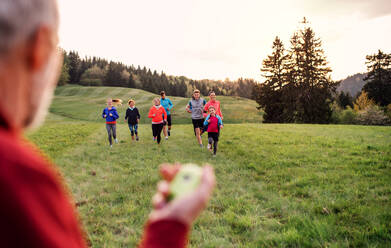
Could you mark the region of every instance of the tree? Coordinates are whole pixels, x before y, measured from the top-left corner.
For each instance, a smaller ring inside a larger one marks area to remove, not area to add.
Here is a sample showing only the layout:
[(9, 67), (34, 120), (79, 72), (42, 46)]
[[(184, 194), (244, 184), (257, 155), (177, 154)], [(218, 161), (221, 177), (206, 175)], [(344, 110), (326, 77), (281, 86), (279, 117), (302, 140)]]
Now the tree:
[(289, 55), (285, 54), (285, 50), (282, 42), (277, 35), (274, 41), (272, 47), (273, 51), (271, 56), (270, 54), (263, 62), (263, 66), (260, 71), (264, 72), (262, 76), (266, 78), (265, 83), (273, 90), (282, 89), (286, 82), (286, 76), (287, 72), (286, 69), (286, 65)]
[(80, 82), (82, 85), (93, 86), (102, 86), (105, 75), (105, 70), (100, 68), (98, 65), (94, 65), (83, 73), (81, 77)]
[(70, 78), (69, 79), (70, 83), (78, 83), (80, 78), (80, 73), (79, 75), (81, 61), (79, 56), (77, 52), (71, 51), (68, 56), (69, 64), (69, 74)]
[(273, 43), (273, 53), (264, 60), (262, 69), (263, 75), (266, 79), (265, 82), (254, 87), (255, 98), (258, 103), (260, 108), (264, 108), (265, 113), (264, 118), (266, 122), (293, 122), (316, 123), (328, 123), (331, 119), (332, 110), (331, 106), (337, 83), (332, 81), (330, 75), (331, 69), (327, 66), (327, 62), (322, 48), (320, 39), (316, 37), (314, 31), (309, 27), (305, 17), (302, 23), (305, 27), (294, 33), (290, 41), (292, 46), (286, 55), (283, 45), (278, 36)]
[(336, 99), (339, 106), (344, 109), (345, 108), (348, 106), (351, 106), (349, 107), (353, 108), (353, 98), (348, 91), (346, 94), (345, 92), (341, 91), (337, 96), (337, 98)]
[(60, 76), (59, 75), (58, 86), (61, 86), (67, 84), (69, 81), (70, 75), (69, 77), (68, 66), (66, 63), (63, 63)]
[(286, 64), (288, 57), (285, 53), (285, 50), (283, 44), (279, 38), (280, 37), (276, 37), (273, 43), (272, 49), (273, 49), (272, 55), (270, 55), (262, 62), (263, 66), (261, 69), (263, 75), (266, 79), (264, 83), (254, 86), (254, 95), (255, 99), (259, 105), (258, 109), (259, 108), (263, 108), (265, 112), (264, 119), (265, 122), (283, 122), (282, 116), (284, 108), (282, 100), (283, 91), (283, 87), (286, 83), (286, 77), (287, 73), (286, 68)]
[(69, 65), (69, 59), (68, 59), (66, 51), (61, 48), (60, 49), (61, 54), (62, 52), (63, 58), (63, 65), (62, 63), (61, 73), (58, 80), (58, 85), (60, 86), (64, 85), (68, 83), (70, 78), (69, 73), (69, 68), (68, 63)]
[(123, 64), (111, 61), (110, 62), (107, 67), (107, 70), (105, 75), (104, 80), (105, 85), (110, 86), (118, 86), (127, 87), (130, 74), (126, 70), (126, 69)]
[(338, 83), (332, 81), (330, 76), (331, 68), (327, 66), (327, 61), (321, 46), (321, 40), (315, 36), (314, 32), (308, 25), (306, 18), (304, 18), (302, 24), (305, 26), (291, 37), (290, 61), (288, 64), (288, 79), (291, 90), (289, 94), (295, 94), (289, 99), (296, 98), (293, 120), (296, 122), (313, 123), (327, 123), (330, 121), (332, 112), (331, 105), (333, 98), (333, 94), (335, 91)]
[(367, 82), (364, 86), (362, 90), (368, 93), (368, 97), (372, 99), (377, 103), (382, 106), (386, 106), (391, 103), (391, 54), (386, 54), (379, 50), (377, 54), (370, 55), (366, 56), (367, 61), (366, 61), (368, 72), (367, 76), (363, 80)]
[(135, 77), (132, 73), (129, 74), (128, 83), (128, 87), (131, 88), (136, 88), (136, 84)]
[(369, 98), (367, 93), (364, 91), (362, 91), (361, 95), (357, 98), (354, 104), (354, 109), (355, 111), (359, 111), (364, 110), (373, 105), (375, 105), (375, 102), (371, 99)]

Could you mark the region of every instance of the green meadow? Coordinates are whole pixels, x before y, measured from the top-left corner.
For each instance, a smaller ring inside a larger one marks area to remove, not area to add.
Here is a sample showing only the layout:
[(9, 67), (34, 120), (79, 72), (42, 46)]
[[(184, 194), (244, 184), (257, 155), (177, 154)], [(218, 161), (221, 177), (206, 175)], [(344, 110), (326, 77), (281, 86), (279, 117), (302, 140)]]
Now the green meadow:
[[(220, 97), (225, 124), (221, 134), (217, 156), (213, 158), (206, 148), (202, 149), (196, 144), (189, 115), (184, 111), (188, 98), (170, 97), (174, 104), (172, 136), (157, 146), (153, 141), (147, 112), (155, 95), (136, 89), (96, 87), (65, 86), (58, 88), (46, 122), (40, 129), (26, 134), (29, 139), (40, 147), (57, 166), (73, 196), (92, 247), (135, 247), (141, 237), (144, 224), (151, 209), (151, 199), (159, 180), (158, 165), (165, 162), (213, 164), (218, 183), (207, 208), (196, 221), (192, 229), (189, 247), (342, 247), (391, 247), (391, 127), (338, 125), (262, 124), (262, 114), (256, 108), (256, 103), (247, 99), (228, 97)], [(117, 129), (118, 143), (109, 148), (104, 122), (101, 115), (107, 97), (120, 98), (125, 101), (133, 97), (142, 115), (142, 123), (139, 128), (140, 142), (132, 141), (127, 125), (123, 121), (125, 106), (119, 107), (120, 119)]]

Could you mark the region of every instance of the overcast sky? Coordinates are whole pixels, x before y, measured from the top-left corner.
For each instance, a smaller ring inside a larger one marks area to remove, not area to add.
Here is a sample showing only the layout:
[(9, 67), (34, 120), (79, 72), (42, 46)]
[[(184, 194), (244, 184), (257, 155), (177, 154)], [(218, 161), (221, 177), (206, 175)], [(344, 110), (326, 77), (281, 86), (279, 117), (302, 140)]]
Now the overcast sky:
[(253, 78), (260, 81), (260, 68), (263, 59), (271, 53), (271, 46), (276, 35), (281, 38), (286, 48), (289, 48), (289, 40), (295, 30), (299, 29), (299, 23), (305, 15), (317, 36), (321, 38), (325, 54), (333, 71), (331, 75), (333, 79), (341, 79), (358, 72), (366, 72), (365, 56), (374, 53), (379, 49), (391, 54), (391, 0), (277, 0), (271, 1), (259, 0), (125, 0), (58, 0), (61, 15), (60, 36), (60, 45), (67, 50), (76, 50), (82, 55), (98, 56), (128, 64), (139, 65), (162, 71), (170, 75), (185, 76), (195, 79), (237, 79), (238, 77)]

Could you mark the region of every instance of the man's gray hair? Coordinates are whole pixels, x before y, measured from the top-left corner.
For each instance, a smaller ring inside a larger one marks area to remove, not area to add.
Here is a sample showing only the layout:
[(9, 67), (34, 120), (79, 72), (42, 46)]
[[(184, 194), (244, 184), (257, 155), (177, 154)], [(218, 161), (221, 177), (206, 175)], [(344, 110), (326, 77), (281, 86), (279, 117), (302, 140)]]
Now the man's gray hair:
[(32, 36), (40, 26), (45, 26), (57, 30), (58, 26), (58, 12), (56, 0), (0, 0), (0, 57), (5, 54), (16, 44), (24, 41)]

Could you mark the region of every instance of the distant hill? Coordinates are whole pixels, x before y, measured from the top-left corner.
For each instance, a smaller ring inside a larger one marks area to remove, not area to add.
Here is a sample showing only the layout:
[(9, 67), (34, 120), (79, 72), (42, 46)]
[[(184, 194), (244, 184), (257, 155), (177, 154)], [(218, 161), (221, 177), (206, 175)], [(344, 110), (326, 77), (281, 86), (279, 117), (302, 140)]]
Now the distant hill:
[(361, 91), (366, 82), (362, 79), (366, 76), (366, 73), (358, 73), (351, 76), (350, 76), (343, 80), (337, 89), (338, 93), (342, 91), (346, 93), (350, 93), (350, 95), (354, 97), (357, 93)]

